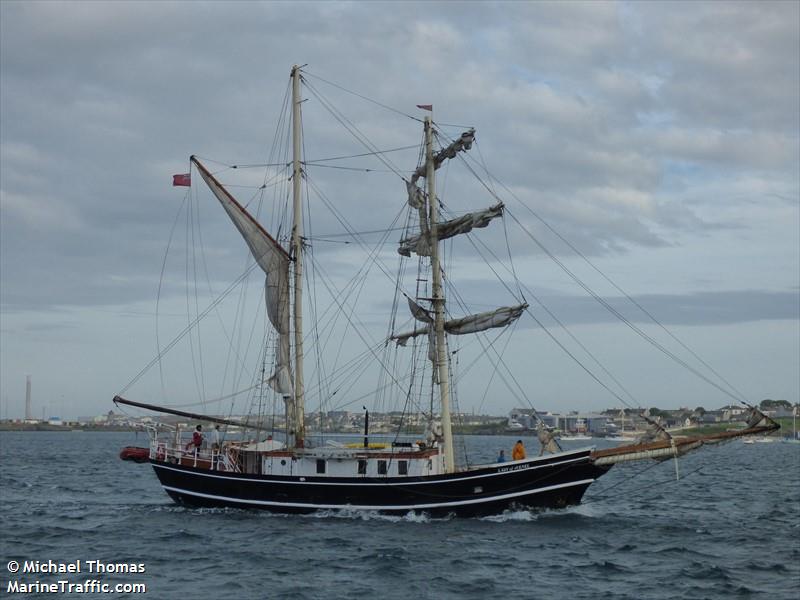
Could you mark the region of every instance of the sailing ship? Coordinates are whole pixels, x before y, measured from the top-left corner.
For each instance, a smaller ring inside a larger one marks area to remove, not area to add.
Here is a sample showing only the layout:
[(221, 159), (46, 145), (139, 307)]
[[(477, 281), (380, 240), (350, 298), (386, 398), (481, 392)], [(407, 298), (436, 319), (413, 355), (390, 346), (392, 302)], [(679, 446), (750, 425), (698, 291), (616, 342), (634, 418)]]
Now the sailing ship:
[[(272, 373), (259, 379), (284, 401), (284, 436), (270, 435), (263, 421), (255, 424), (137, 401), (118, 395), (113, 399), (117, 406), (135, 407), (226, 426), (245, 426), (256, 433), (251, 439), (227, 440), (209, 446), (185, 444), (178, 429), (165, 434), (154, 428), (147, 456), (163, 488), (176, 503), (196, 507), (239, 507), (286, 513), (305, 513), (322, 510), (371, 511), (388, 514), (426, 513), (430, 515), (483, 516), (515, 509), (558, 508), (578, 504), (589, 486), (620, 462), (648, 459), (666, 460), (706, 444), (771, 431), (776, 426), (755, 409), (746, 430), (681, 438), (673, 437), (655, 423), (651, 436), (618, 448), (561, 450), (553, 433), (540, 422), (536, 435), (541, 447), (539, 454), (514, 461), (473, 465), (457, 463), (453, 429), (451, 357), (448, 339), (510, 326), (530, 308), (525, 301), (488, 311), (457, 317), (450, 316), (443, 281), (444, 268), (441, 245), (444, 240), (484, 227), (505, 214), (501, 201), (484, 210), (444, 220), (436, 185), (436, 172), (444, 163), (471, 150), (476, 132), (470, 128), (445, 145), (431, 116), (424, 117), (421, 161), (406, 181), (406, 200), (415, 221), (400, 241), (399, 254), (403, 257), (415, 256), (429, 271), (424, 289), (405, 295), (414, 323), (410, 330), (393, 331), (387, 338), (399, 352), (410, 342), (426, 347), (419, 362), (426, 363), (430, 394), (437, 399), (438, 409), (430, 410), (425, 439), (370, 443), (367, 412), (362, 444), (313, 443), (307, 419), (304, 374), (304, 257), (306, 246), (302, 197), (305, 165), (302, 153), (301, 118), (303, 70), (295, 65), (291, 72), (291, 190), (293, 219), (288, 247), (267, 231), (198, 157), (191, 156), (191, 165), (222, 206), (264, 274), (266, 315), (276, 337)], [(408, 394), (424, 389), (419, 385)]]

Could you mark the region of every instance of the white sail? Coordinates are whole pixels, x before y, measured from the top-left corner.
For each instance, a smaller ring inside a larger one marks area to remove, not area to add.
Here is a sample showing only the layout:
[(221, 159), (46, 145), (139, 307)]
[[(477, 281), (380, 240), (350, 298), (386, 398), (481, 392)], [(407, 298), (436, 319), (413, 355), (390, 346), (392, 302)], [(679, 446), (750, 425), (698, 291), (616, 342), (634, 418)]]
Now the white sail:
[[(487, 209), (470, 213), (454, 219), (447, 221), (438, 224), (438, 239), (441, 240), (469, 232), (474, 228), (484, 228), (494, 219), (502, 215), (504, 206), (501, 202)], [(402, 240), (398, 251), (401, 255), (408, 256), (413, 252), (420, 256), (430, 256), (431, 251), (430, 236), (428, 232), (424, 232)]]
[(278, 334), (275, 371), (268, 381), (269, 385), (277, 392), (285, 396), (291, 396), (293, 392), (292, 378), (290, 364), (289, 288), (288, 284), (290, 259), (288, 254), (279, 243), (266, 232), (263, 228), (233, 197), (195, 157), (190, 157), (203, 179), (219, 201), (244, 239), (256, 261), (266, 275), (265, 288), (265, 296), (268, 318)]
[[(493, 328), (504, 327), (512, 323), (519, 318), (528, 305), (527, 303), (509, 307), (502, 307), (495, 310), (466, 316), (461, 318), (448, 320), (444, 324), (444, 328), (447, 333), (457, 335), (480, 332)], [(398, 343), (396, 344), (404, 346), (410, 338), (429, 334), (429, 327), (425, 326), (397, 335), (390, 337)], [(417, 311), (412, 306), (412, 314), (419, 320), (425, 322), (425, 318), (420, 318)], [(428, 314), (423, 308), (409, 300), (409, 304), (415, 306), (418, 310)]]

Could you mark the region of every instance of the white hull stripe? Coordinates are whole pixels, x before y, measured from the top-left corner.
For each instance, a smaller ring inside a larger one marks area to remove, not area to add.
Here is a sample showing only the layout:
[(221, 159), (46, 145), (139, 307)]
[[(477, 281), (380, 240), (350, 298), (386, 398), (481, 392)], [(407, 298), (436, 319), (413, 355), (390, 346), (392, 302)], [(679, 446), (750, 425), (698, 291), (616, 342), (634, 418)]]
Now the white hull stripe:
[[(394, 478), (390, 481), (378, 482), (361, 482), (354, 478), (352, 480), (333, 482), (265, 479), (257, 479), (241, 477), (235, 477), (196, 471), (189, 471), (158, 463), (153, 464), (153, 468), (169, 470), (191, 475), (214, 478), (234, 482), (250, 482), (280, 484), (318, 485), (329, 486), (383, 486), (390, 485), (397, 486), (430, 485), (470, 480), (476, 480), (487, 477), (501, 476), (518, 471), (522, 471), (552, 467), (559, 467), (563, 465), (577, 462), (588, 461), (589, 455), (576, 458), (554, 462), (543, 465), (535, 465), (531, 463), (509, 463), (511, 466), (502, 471), (497, 471), (492, 473), (476, 474), (466, 477), (439, 479), (432, 481), (412, 481), (406, 482), (399, 478)], [(294, 475), (289, 477), (301, 478), (306, 476)], [(426, 477), (442, 477), (439, 475), (432, 475)]]
[(578, 481), (549, 486), (526, 491), (504, 494), (496, 496), (450, 502), (419, 504), (381, 505), (324, 504), (292, 502), (280, 502), (244, 499), (201, 493), (168, 486), (162, 486), (165, 490), (192, 496), (241, 504), (290, 508), (295, 508), (378, 511), (385, 510), (420, 510), (447, 507), (453, 507), (487, 503), (546, 492), (564, 488), (591, 484), (596, 479), (587, 479)]

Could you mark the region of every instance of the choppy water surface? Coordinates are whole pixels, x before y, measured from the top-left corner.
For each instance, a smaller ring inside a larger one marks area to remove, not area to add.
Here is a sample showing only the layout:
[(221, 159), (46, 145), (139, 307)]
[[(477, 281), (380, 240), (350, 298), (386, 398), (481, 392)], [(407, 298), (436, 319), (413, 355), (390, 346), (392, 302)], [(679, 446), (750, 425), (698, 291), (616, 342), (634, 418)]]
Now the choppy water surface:
[[(4, 596), (9, 576), (5, 567), (9, 560), (134, 562), (146, 564), (145, 575), (105, 575), (104, 582), (146, 582), (150, 598), (204, 597), (314, 599), (318, 598), (513, 599), (542, 598), (797, 598), (800, 594), (800, 446), (780, 443), (744, 445), (741, 441), (702, 449), (680, 461), (682, 480), (675, 482), (674, 462), (619, 465), (590, 488), (583, 506), (539, 513), (520, 512), (484, 519), (433, 519), (331, 514), (280, 516), (244, 510), (192, 510), (174, 506), (160, 487), (150, 466), (119, 461), (117, 452), (124, 445), (146, 445), (146, 437), (129, 433), (1, 433), (0, 438), (0, 580)], [(473, 437), (466, 439), (475, 456), (486, 461), (504, 446), (510, 452), (514, 437)], [(55, 581), (66, 576), (18, 575), (20, 581)], [(91, 578), (85, 573), (65, 577), (76, 582)]]

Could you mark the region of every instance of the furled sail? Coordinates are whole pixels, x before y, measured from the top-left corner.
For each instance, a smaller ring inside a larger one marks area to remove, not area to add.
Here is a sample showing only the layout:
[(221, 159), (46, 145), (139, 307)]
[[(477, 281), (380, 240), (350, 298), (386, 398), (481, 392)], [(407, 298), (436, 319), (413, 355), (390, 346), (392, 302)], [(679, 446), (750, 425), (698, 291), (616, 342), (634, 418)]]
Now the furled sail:
[(286, 251), (232, 196), (193, 155), (191, 160), (197, 168), (203, 179), (219, 201), (247, 244), (253, 256), (266, 275), (265, 288), (265, 295), (268, 317), (278, 334), (278, 344), (275, 371), (268, 381), (269, 385), (277, 392), (285, 396), (293, 396), (292, 378), (290, 366), (289, 285), (288, 287), (290, 257)]
[[(470, 232), (474, 228), (485, 228), (493, 219), (502, 215), (504, 207), (502, 202), (484, 210), (470, 213), (438, 224), (438, 240), (448, 239), (453, 236)], [(431, 256), (430, 233), (426, 231), (414, 236), (401, 240), (398, 252), (404, 256), (410, 256), (412, 251), (421, 256)]]
[(666, 429), (662, 426), (657, 417), (652, 419), (645, 415), (641, 416), (648, 424), (648, 428), (642, 435), (637, 438), (637, 443), (646, 443), (655, 441), (668, 440), (672, 439), (672, 437)]
[(540, 442), (540, 451), (539, 456), (543, 456), (544, 452), (554, 453), (562, 451), (553, 431), (549, 430), (540, 419), (536, 429), (538, 441)]
[[(516, 306), (499, 308), (494, 310), (449, 320), (444, 323), (444, 328), (447, 333), (457, 335), (480, 332), (493, 328), (504, 327), (512, 323), (519, 318), (529, 304), (525, 303)], [(391, 337), (399, 345), (405, 345), (410, 338), (429, 334), (431, 328), (428, 325)], [(420, 318), (419, 311), (423, 311), (430, 319), (430, 314), (417, 304), (409, 300), (409, 304), (412, 305), (412, 313), (418, 320), (428, 323), (424, 318)]]
[[(475, 130), (471, 128), (467, 131), (461, 134), (457, 139), (434, 155), (433, 160), (435, 169), (439, 169), (445, 160), (454, 158), (459, 151), (463, 151), (470, 150), (475, 138)], [(412, 182), (414, 185), (419, 177), (425, 177), (426, 171), (426, 165), (424, 164), (419, 166), (412, 177)]]
[(432, 324), (434, 320), (429, 311), (425, 309), (410, 298), (408, 299), (409, 308), (412, 314), (417, 320), (427, 324)]

